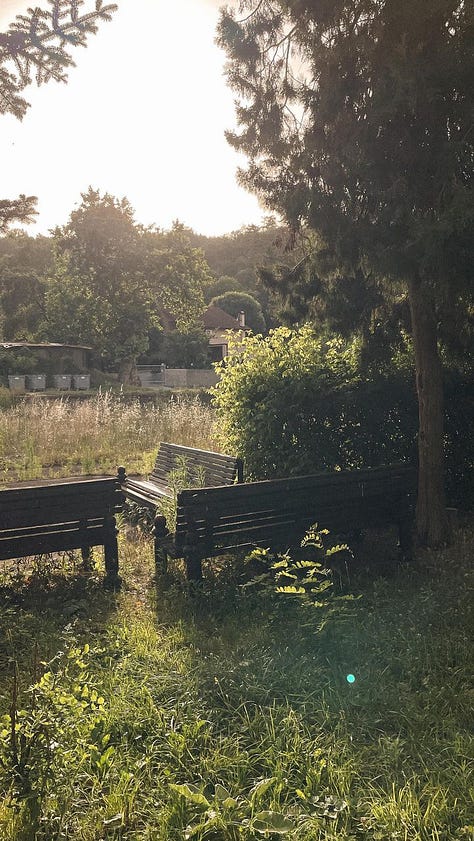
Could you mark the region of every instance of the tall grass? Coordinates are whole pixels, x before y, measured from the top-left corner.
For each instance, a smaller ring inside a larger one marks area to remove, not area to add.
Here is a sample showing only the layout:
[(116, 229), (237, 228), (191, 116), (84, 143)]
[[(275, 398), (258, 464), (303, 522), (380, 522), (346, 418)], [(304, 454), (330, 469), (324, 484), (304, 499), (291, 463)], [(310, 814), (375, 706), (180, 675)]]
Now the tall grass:
[(117, 465), (123, 464), (129, 473), (135, 472), (144, 473), (151, 469), (160, 440), (209, 449), (215, 448), (212, 409), (197, 399), (172, 397), (163, 405), (147, 404), (105, 391), (86, 401), (71, 401), (66, 397), (55, 400), (38, 399), (33, 402), (23, 401), (0, 412), (0, 481), (39, 478), (43, 475), (62, 476), (71, 473), (88, 473), (115, 472)]

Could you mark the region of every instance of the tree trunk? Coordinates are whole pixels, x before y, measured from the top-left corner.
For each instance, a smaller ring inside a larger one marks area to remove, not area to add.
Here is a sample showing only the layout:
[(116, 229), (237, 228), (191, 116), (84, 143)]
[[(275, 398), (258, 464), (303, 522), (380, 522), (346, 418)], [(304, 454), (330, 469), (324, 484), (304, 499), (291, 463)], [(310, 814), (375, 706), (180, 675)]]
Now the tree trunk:
[(436, 319), (435, 311), (430, 290), (426, 289), (417, 277), (408, 282), (408, 288), (415, 356), (416, 378), (419, 412), (418, 452), (419, 456), (419, 468), (417, 514), (417, 524), (418, 540), (420, 544), (434, 548), (449, 542), (450, 536), (444, 486), (444, 450), (443, 439), (444, 417), (444, 403), (441, 360), (438, 353)]
[(139, 378), (135, 360), (123, 360), (120, 365), (119, 372), (119, 382), (124, 385), (141, 387), (141, 382)]

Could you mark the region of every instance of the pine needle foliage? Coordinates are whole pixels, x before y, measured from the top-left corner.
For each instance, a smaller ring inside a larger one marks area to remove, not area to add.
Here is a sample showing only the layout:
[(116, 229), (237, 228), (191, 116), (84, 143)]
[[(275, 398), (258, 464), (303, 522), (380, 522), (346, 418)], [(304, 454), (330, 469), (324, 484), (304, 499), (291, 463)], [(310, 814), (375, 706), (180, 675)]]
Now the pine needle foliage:
[(20, 95), (22, 90), (34, 80), (40, 85), (53, 79), (57, 81), (67, 81), (67, 68), (75, 66), (69, 49), (80, 46), (86, 46), (88, 36), (97, 32), (98, 22), (102, 20), (110, 20), (112, 13), (117, 8), (116, 4), (103, 5), (102, 0), (96, 0), (92, 9), (81, 11), (85, 0), (48, 0), (48, 9), (30, 8), (25, 15), (18, 15), (5, 34), (0, 32), (0, 113), (10, 113), (19, 119), (23, 118), (28, 107), (27, 101)]
[[(0, 33), (0, 114), (11, 114), (21, 121), (30, 105), (21, 93), (33, 81), (40, 85), (53, 80), (67, 82), (67, 69), (75, 65), (70, 52), (73, 47), (86, 46), (88, 36), (97, 32), (99, 21), (108, 21), (117, 7), (115, 3), (104, 5), (102, 0), (95, 0), (92, 8), (82, 10), (86, 0), (48, 0), (48, 8), (29, 8), (25, 14), (18, 15), (6, 32)], [(0, 235), (4, 234), (13, 222), (30, 223), (34, 215), (37, 197), (21, 195), (15, 200), (0, 199)]]
[(37, 200), (35, 196), (28, 196), (21, 194), (18, 198), (13, 200), (3, 199), (0, 200), (0, 234), (5, 234), (12, 222), (19, 221), (24, 223), (33, 221), (32, 217), (38, 214), (35, 208)]

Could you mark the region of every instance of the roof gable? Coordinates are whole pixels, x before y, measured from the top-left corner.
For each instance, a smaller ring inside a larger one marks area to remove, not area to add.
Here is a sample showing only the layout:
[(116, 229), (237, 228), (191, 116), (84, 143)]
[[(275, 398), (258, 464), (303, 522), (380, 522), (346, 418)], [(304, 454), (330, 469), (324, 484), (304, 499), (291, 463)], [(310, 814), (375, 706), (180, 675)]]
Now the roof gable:
[(205, 329), (210, 330), (220, 329), (239, 330), (239, 326), (238, 321), (223, 310), (215, 305), (210, 305), (202, 316), (202, 321)]

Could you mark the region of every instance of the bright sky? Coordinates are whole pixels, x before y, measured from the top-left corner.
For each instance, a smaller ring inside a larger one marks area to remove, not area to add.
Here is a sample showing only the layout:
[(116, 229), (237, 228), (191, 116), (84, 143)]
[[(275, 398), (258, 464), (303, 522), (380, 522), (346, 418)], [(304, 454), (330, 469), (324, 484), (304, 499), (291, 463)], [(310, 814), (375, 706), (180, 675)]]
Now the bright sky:
[[(68, 85), (52, 82), (39, 88), (30, 86), (24, 95), (32, 105), (22, 123), (8, 115), (0, 116), (0, 198), (15, 198), (21, 193), (39, 196), (37, 223), (29, 228), (30, 234), (45, 233), (57, 224), (63, 225), (89, 185), (130, 200), (139, 222), (168, 228), (176, 218), (200, 233), (211, 235), (230, 232), (246, 224), (259, 224), (264, 214), (256, 199), (236, 184), (237, 165), (245, 162), (227, 144), (223, 131), (234, 126), (233, 93), (226, 87), (223, 72), (225, 57), (213, 42), (221, 0), (116, 0), (119, 7), (111, 22), (101, 24), (97, 35), (90, 37), (87, 49), (75, 50), (76, 68), (70, 69)], [(0, 0), (0, 32), (30, 5), (46, 6), (45, 0)], [(93, 8), (93, 0), (86, 0), (84, 9)]]

